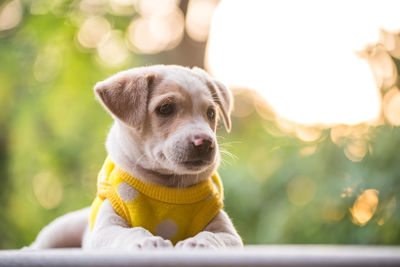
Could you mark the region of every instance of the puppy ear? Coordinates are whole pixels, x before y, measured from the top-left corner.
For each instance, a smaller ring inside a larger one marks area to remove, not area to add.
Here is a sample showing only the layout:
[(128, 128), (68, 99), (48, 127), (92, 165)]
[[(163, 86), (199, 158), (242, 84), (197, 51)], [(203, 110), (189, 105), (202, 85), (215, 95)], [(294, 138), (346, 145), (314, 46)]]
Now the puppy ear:
[(151, 84), (155, 78), (155, 74), (147, 72), (142, 69), (136, 69), (119, 73), (95, 85), (94, 90), (95, 94), (107, 111), (121, 121), (130, 126), (136, 127), (137, 126), (144, 121), (146, 114), (148, 98)]
[(213, 86), (216, 87), (215, 93), (211, 92), (214, 94), (212, 96), (217, 95), (217, 99), (215, 99), (215, 100), (219, 106), (222, 112), (224, 124), (227, 131), (230, 132), (231, 128), (231, 118), (230, 118), (233, 108), (233, 97), (231, 91), (224, 85), (220, 82), (216, 80), (214, 80), (214, 84), (208, 84), (209, 87), (212, 92), (213, 90)]
[(220, 82), (212, 78), (207, 72), (200, 68), (194, 67), (192, 70), (203, 78), (211, 93), (214, 100), (217, 104), (222, 114), (224, 124), (227, 131), (230, 132), (231, 128), (231, 120), (230, 116), (233, 108), (233, 97), (231, 91), (224, 85)]

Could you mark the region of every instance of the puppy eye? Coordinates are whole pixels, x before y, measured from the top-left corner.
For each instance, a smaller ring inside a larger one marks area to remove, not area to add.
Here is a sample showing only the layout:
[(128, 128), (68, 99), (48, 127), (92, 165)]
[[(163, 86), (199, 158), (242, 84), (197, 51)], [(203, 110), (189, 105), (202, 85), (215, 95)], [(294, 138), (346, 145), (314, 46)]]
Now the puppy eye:
[(211, 108), (208, 108), (207, 112), (207, 116), (210, 121), (213, 121), (215, 118), (215, 111), (214, 109), (210, 107)]
[(171, 115), (175, 110), (175, 105), (172, 103), (167, 103), (162, 105), (158, 107), (157, 107), (156, 111), (158, 115), (165, 116)]

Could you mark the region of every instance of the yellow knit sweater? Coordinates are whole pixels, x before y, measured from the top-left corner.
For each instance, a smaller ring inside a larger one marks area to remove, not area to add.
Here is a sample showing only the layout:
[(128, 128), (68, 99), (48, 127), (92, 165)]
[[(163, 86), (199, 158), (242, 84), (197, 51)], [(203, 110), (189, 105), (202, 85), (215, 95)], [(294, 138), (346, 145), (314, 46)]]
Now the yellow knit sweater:
[(97, 195), (92, 205), (92, 209), (90, 217), (90, 227), (93, 228), (100, 205), (107, 197), (116, 212), (129, 223), (131, 227), (142, 227), (148, 230), (153, 234), (171, 240), (174, 244), (179, 241), (193, 236), (202, 231), (223, 206), (223, 189), (221, 181), (217, 174), (212, 175), (209, 179), (191, 187), (185, 188), (171, 188), (163, 186), (146, 183), (130, 175), (119, 168), (113, 162), (109, 156), (105, 162), (98, 176), (97, 191)]

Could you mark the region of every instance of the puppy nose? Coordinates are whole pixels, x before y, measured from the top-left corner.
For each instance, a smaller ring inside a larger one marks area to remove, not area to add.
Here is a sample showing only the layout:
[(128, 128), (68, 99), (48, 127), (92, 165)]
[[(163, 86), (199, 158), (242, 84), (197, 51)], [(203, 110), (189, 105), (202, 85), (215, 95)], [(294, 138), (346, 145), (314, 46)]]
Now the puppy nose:
[(200, 148), (205, 149), (214, 148), (214, 144), (213, 139), (209, 136), (205, 134), (198, 134), (200, 135), (196, 135), (193, 137), (192, 144), (193, 144), (195, 148)]

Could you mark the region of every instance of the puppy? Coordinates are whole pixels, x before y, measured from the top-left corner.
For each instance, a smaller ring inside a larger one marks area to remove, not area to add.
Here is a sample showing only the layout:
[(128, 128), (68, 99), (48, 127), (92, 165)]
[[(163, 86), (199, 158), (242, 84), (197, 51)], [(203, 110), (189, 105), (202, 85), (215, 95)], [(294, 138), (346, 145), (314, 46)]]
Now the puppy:
[(218, 115), (220, 114), (227, 130), (231, 128), (230, 114), (232, 107), (232, 97), (228, 89), (199, 68), (190, 69), (178, 66), (157, 65), (149, 67), (136, 68), (121, 72), (97, 84), (94, 90), (97, 98), (114, 119), (114, 123), (108, 135), (106, 146), (108, 156), (98, 176), (98, 189), (97, 196), (91, 207), (62, 216), (43, 229), (30, 247), (35, 249), (54, 247), (79, 246), (89, 249), (108, 249), (165, 248), (171, 247), (182, 248), (213, 248), (242, 247), (243, 243), (226, 213), (222, 210), (223, 190), (221, 182), (216, 170), (219, 164), (220, 156), (215, 134), (217, 125)]

